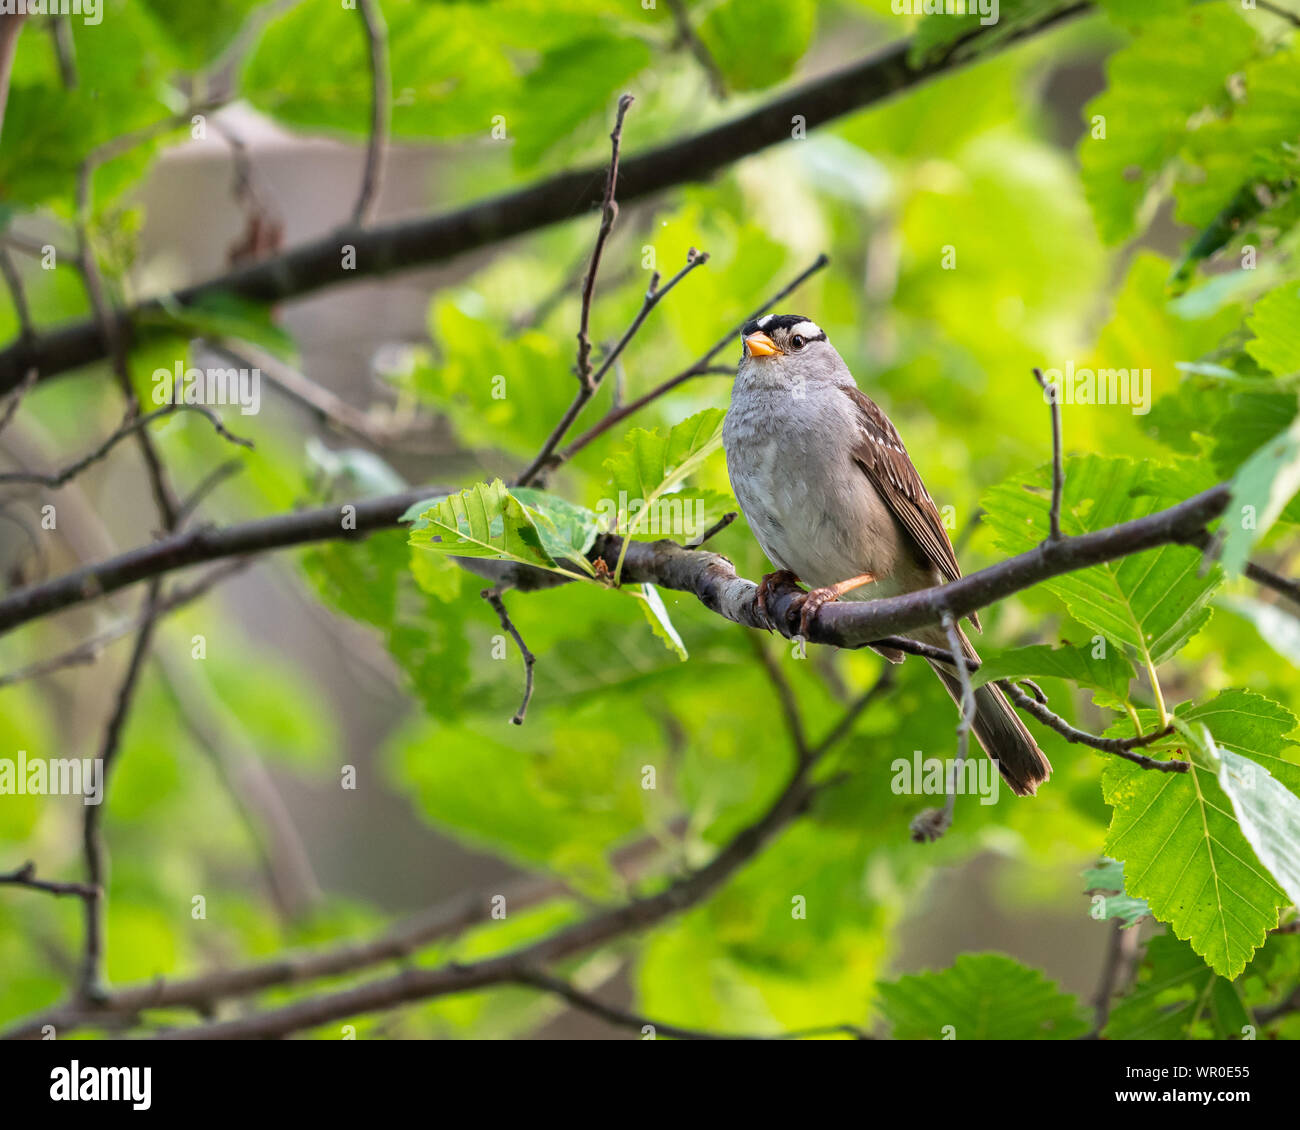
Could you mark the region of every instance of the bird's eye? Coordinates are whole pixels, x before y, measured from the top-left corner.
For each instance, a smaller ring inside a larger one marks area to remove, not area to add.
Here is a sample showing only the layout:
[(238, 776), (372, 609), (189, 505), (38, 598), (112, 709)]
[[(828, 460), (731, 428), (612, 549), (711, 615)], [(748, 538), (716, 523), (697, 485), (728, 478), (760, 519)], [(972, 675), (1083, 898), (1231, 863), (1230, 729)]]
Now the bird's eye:
[(792, 349), (799, 350), (804, 346), (805, 340), (801, 335), (794, 335), (791, 340)]

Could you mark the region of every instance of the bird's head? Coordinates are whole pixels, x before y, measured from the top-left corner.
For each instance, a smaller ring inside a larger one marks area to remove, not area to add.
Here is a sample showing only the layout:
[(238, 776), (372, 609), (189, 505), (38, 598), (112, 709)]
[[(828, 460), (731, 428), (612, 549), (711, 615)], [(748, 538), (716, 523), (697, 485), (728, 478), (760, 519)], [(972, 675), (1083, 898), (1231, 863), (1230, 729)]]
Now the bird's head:
[(768, 314), (746, 323), (741, 332), (744, 346), (744, 359), (757, 359), (778, 364), (796, 359), (813, 358), (833, 352), (825, 332), (815, 323), (804, 315), (782, 314)]

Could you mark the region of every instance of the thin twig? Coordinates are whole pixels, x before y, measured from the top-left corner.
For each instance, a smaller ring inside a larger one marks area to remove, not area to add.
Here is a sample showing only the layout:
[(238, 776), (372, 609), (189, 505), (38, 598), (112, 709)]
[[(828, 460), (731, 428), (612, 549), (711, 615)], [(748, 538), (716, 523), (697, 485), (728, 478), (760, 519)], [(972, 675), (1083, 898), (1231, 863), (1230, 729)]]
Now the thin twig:
[(662, 287), (658, 286), (659, 278), (657, 272), (653, 274), (639, 310), (619, 340), (605, 356), (598, 370), (583, 384), (531, 463), (515, 480), (514, 485), (527, 485), (533, 481), (550, 465), (562, 461), (563, 457), (557, 458), (554, 453), (576, 419), (599, 388), (606, 375), (639, 330), (651, 312), (690, 272), (708, 261), (708, 255), (691, 248), (688, 252), (686, 264)]
[(535, 657), (528, 648), (509, 616), (500, 593), (495, 589), (484, 589), (480, 594), (493, 608), (497, 615), (503, 629), (510, 633), (520, 651), (525, 667), (525, 687), (521, 703), (511, 720), (514, 725), (522, 725), (533, 693)]
[(368, 46), (371, 86), (371, 125), (361, 189), (353, 211), (352, 220), (355, 225), (364, 225), (372, 215), (382, 180), (391, 108), (391, 81), (389, 71), (387, 27), (377, 0), (359, 0), (358, 7), (363, 18)]
[(951, 825), (955, 811), (958, 778), (969, 752), (969, 742), (975, 711), (975, 700), (969, 665), (955, 619), (946, 609), (940, 619), (950, 646), (948, 662), (956, 671), (960, 688), (958, 702), (959, 720), (956, 728), (957, 740), (957, 752), (955, 760), (949, 771), (945, 803), (942, 809), (931, 808), (924, 810), (915, 817), (911, 825), (911, 838), (918, 842), (932, 842), (943, 836)]
[(1112, 1000), (1124, 983), (1136, 959), (1140, 944), (1139, 930), (1135, 927), (1125, 927), (1118, 918), (1113, 924), (1098, 987), (1094, 997), (1094, 1013), (1093, 1036), (1099, 1037), (1109, 1018)]
[(607, 172), (603, 199), (601, 205), (601, 220), (589, 266), (582, 289), (576, 372), (581, 387), (589, 392), (594, 391), (590, 362), (589, 320), (596, 279), (603, 250), (617, 215), (616, 190), (623, 123), (627, 111), (634, 99), (630, 94), (623, 94), (618, 100), (615, 123), (611, 135), (611, 157)]
[[(58, 471), (46, 474), (34, 472), (0, 472), (0, 483), (31, 483), (54, 489), (61, 487), (89, 467), (106, 457), (116, 444), (126, 437), (138, 433), (156, 420), (179, 411), (192, 411), (203, 415), (221, 437), (234, 444), (247, 448), (254, 447), (252, 441), (235, 435), (228, 430), (215, 410), (206, 405), (173, 402), (142, 416), (129, 413), (125, 422), (98, 446), (80, 459)], [(176, 506), (172, 512), (174, 525), (181, 510)]]
[(1053, 480), (1050, 513), (1049, 542), (1059, 542), (1062, 538), (1060, 519), (1064, 482), (1061, 411), (1059, 386), (1048, 383), (1041, 369), (1035, 367), (1032, 372), (1048, 399), (1050, 407), (1053, 444)]
[(82, 964), (78, 985), (78, 996), (87, 1002), (101, 998), (105, 991), (103, 971), (107, 856), (100, 825), (107, 796), (110, 774), (116, 760), (125, 726), (156, 626), (161, 580), (157, 578), (150, 582), (139, 629), (125, 675), (119, 687), (114, 707), (103, 737), (97, 759), (101, 765), (103, 795), (99, 804), (85, 806), (83, 821), (83, 852), (89, 884), (97, 894), (85, 901), (85, 932)]
[(687, 549), (697, 549), (704, 545), (724, 529), (731, 525), (738, 516), (738, 511), (732, 511), (727, 513), (698, 537), (685, 545)]
[(19, 340), (31, 340), (36, 336), (21, 277), (7, 249), (0, 246), (0, 271), (8, 288), (19, 324)]

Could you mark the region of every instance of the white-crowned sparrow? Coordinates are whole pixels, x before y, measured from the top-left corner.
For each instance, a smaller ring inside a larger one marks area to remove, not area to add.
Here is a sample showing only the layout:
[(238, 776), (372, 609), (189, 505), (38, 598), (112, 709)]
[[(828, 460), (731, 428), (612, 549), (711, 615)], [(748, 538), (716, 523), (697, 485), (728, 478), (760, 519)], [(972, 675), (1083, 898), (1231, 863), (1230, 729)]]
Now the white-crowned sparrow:
[[(875, 403), (859, 389), (843, 360), (816, 323), (800, 315), (766, 315), (743, 327), (744, 349), (722, 433), (733, 490), (758, 542), (778, 570), (760, 585), (760, 608), (776, 579), (800, 581), (813, 589), (803, 600), (803, 622), (828, 600), (887, 597), (950, 582), (962, 576), (955, 553), (937, 509), (907, 453), (895, 427)], [(976, 689), (973, 732), (1015, 793), (1029, 796), (1051, 773), (1051, 764), (996, 685)], [(960, 681), (953, 666), (931, 660), (931, 665), (954, 699), (960, 701)], [(947, 632), (939, 625), (909, 633), (917, 640), (949, 651)], [(958, 628), (965, 654), (978, 662), (976, 652)], [(901, 661), (901, 653), (880, 649), (892, 661)]]

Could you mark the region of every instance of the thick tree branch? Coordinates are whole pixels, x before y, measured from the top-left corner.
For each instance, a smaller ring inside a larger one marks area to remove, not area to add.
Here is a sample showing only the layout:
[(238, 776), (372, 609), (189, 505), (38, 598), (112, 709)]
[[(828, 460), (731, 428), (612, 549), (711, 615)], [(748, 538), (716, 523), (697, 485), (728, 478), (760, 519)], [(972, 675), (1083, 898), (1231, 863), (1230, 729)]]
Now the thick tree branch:
[[(583, 168), (444, 214), (372, 228), (352, 225), (300, 247), (117, 313), (117, 326), (125, 336), (142, 313), (156, 313), (168, 306), (188, 306), (223, 291), (256, 301), (275, 302), (308, 294), (329, 286), (446, 261), (464, 253), (580, 215), (599, 202), (603, 169)], [(732, 120), (622, 162), (620, 196), (625, 203), (707, 177), (746, 156), (791, 138), (792, 119), (799, 116), (809, 130), (963, 66), (969, 59), (967, 40), (918, 65), (908, 61), (909, 42), (896, 44), (850, 66), (804, 84)], [(0, 393), (13, 388), (34, 365), (43, 379), (106, 357), (109, 347), (101, 328), (92, 318), (43, 335), (32, 343), (16, 342), (0, 353)], [(1088, 3), (1079, 3), (1015, 31), (996, 44), (999, 49), (1090, 9)], [(346, 243), (356, 247), (356, 270), (340, 268), (340, 247)]]

